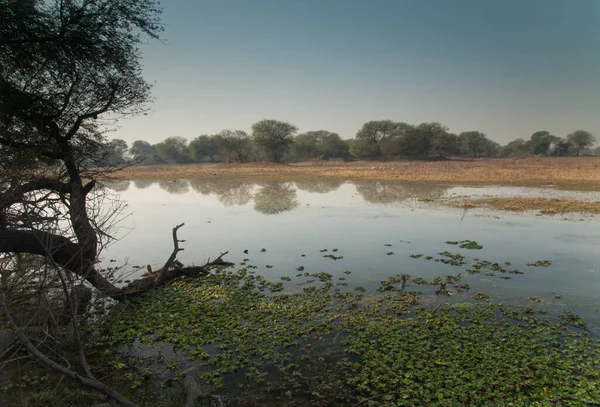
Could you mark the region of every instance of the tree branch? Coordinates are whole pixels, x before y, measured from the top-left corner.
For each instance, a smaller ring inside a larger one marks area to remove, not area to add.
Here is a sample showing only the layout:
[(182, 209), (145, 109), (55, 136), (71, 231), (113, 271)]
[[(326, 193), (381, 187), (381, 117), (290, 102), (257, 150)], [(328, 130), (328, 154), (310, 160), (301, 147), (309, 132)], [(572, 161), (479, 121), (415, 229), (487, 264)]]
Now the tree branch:
[(178, 230), (186, 224), (184, 223), (177, 225), (173, 228), (172, 232), (172, 236), (174, 248), (170, 256), (162, 268), (162, 270), (167, 270), (172, 264), (176, 259), (177, 254), (179, 251), (183, 251), (184, 249), (179, 247), (179, 242), (178, 238), (177, 233)]
[(71, 240), (65, 237), (38, 230), (22, 230), (0, 229), (0, 252), (11, 253), (27, 253), (50, 257), (53, 262), (71, 272), (84, 278), (93, 286), (109, 297), (118, 300), (122, 299), (124, 293), (110, 282), (96, 270), (92, 267), (87, 267), (88, 262), (84, 259), (80, 245), (72, 242)]
[(113, 103), (119, 88), (120, 79), (113, 86), (113, 88), (109, 97), (105, 104), (101, 108), (85, 114), (78, 116), (74, 124), (69, 130), (64, 137), (67, 141), (72, 139), (79, 129), (84, 120), (92, 118), (96, 119), (98, 115), (106, 112), (110, 108)]
[(26, 348), (29, 352), (41, 362), (56, 371), (68, 377), (74, 381), (85, 386), (93, 389), (116, 401), (121, 405), (127, 407), (136, 407), (136, 404), (127, 399), (119, 393), (104, 384), (96, 379), (84, 377), (73, 371), (55, 362), (38, 350), (20, 328), (17, 327), (7, 306), (3, 292), (0, 292), (0, 301), (6, 318), (12, 331), (17, 338)]
[(45, 189), (53, 191), (62, 194), (68, 194), (71, 190), (70, 184), (55, 179), (45, 178), (40, 178), (35, 180), (21, 184), (16, 187), (5, 192), (1, 198), (0, 196), (0, 208), (6, 208), (22, 200), (24, 194)]
[(208, 275), (210, 267), (219, 266), (229, 267), (235, 264), (221, 259), (229, 252), (222, 253), (213, 261), (208, 260), (203, 266), (197, 266), (183, 267), (180, 262), (177, 268), (170, 267), (177, 262), (176, 257), (177, 253), (183, 249), (179, 247), (179, 240), (176, 232), (184, 225), (183, 223), (174, 227), (172, 232), (174, 248), (169, 258), (162, 269), (152, 272), (150, 266), (148, 269), (149, 273), (143, 278), (135, 280), (123, 289), (123, 293), (121, 298), (114, 299), (122, 299), (129, 298), (147, 291), (155, 287), (180, 277), (188, 277), (195, 278)]
[(64, 153), (61, 151), (57, 151), (57, 148), (38, 144), (34, 145), (31, 145), (27, 143), (16, 142), (9, 139), (0, 137), (0, 144), (7, 147), (11, 147), (17, 149), (35, 151), (45, 157), (53, 159), (64, 159)]

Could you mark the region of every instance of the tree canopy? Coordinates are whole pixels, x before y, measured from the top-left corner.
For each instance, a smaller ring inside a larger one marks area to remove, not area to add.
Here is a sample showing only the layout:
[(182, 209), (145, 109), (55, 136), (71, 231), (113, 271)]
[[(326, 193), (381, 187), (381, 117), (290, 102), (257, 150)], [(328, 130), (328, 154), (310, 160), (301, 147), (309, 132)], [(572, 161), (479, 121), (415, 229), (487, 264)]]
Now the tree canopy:
[(210, 160), (214, 162), (216, 161), (216, 157), (219, 151), (219, 147), (216, 139), (207, 135), (201, 135), (192, 140), (189, 144), (190, 156), (193, 161), (198, 162), (202, 161), (206, 157), (210, 158)]
[[(53, 263), (84, 279), (108, 296), (122, 299), (123, 291), (112, 284), (94, 266), (98, 252), (110, 236), (102, 232), (100, 224), (89, 217), (87, 206), (90, 192), (96, 187), (94, 169), (107, 150), (124, 154), (127, 146), (121, 141), (107, 142), (104, 133), (106, 126), (123, 117), (144, 112), (150, 100), (150, 86), (141, 75), (139, 46), (147, 38), (157, 39), (162, 29), (158, 4), (153, 0), (67, 1), (27, 2), (13, 0), (5, 2), (0, 10), (0, 144), (5, 152), (1, 158), (3, 168), (19, 168), (15, 176), (0, 180), (4, 194), (0, 207), (4, 224), (0, 231), (0, 252), (26, 253), (50, 257)], [(23, 172), (18, 158), (28, 156), (28, 162), (52, 165), (52, 171)], [(27, 197), (40, 191), (49, 192), (31, 206)], [(46, 214), (35, 219), (33, 213)]]
[(382, 155), (382, 145), (391, 139), (399, 135), (401, 128), (401, 124), (398, 123), (391, 120), (381, 120), (377, 121), (372, 121), (366, 122), (356, 134), (357, 139), (371, 144), (375, 147), (377, 156)]
[(252, 125), (252, 136), (254, 141), (265, 150), (270, 160), (276, 162), (280, 162), (280, 158), (281, 156), (293, 142), (293, 136), (298, 131), (297, 127), (289, 123), (275, 120), (262, 120)]
[(178, 163), (187, 163), (191, 162), (190, 153), (186, 139), (182, 137), (169, 137), (155, 146), (156, 150), (156, 154), (160, 162), (171, 163), (171, 164)]
[(140, 158), (152, 156), (156, 153), (156, 148), (148, 142), (144, 140), (137, 140), (133, 142), (129, 152), (134, 158)]
[(324, 130), (317, 130), (304, 133), (297, 135), (294, 139), (290, 153), (294, 157), (300, 159), (307, 159), (316, 158), (325, 159), (338, 157), (343, 158), (348, 156), (349, 152), (348, 144), (343, 141), (338, 134)]
[(586, 149), (592, 146), (596, 140), (596, 139), (590, 132), (582, 130), (577, 130), (567, 135), (566, 141), (574, 147), (575, 151), (575, 155), (579, 156), (581, 151)]
[(228, 163), (235, 161), (242, 163), (248, 161), (252, 149), (251, 140), (247, 133), (241, 130), (223, 130), (215, 136), (216, 143), (222, 152), (223, 156), (227, 158)]

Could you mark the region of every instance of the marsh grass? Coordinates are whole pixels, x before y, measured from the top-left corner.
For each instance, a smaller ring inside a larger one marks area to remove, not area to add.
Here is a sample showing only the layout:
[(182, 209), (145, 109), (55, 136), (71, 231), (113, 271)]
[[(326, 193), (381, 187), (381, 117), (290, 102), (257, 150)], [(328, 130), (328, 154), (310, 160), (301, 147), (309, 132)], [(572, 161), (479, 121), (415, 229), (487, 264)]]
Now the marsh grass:
[(484, 207), (491, 208), (497, 210), (516, 212), (533, 211), (537, 211), (541, 214), (546, 215), (550, 215), (570, 213), (595, 214), (600, 214), (600, 202), (596, 201), (586, 201), (571, 199), (543, 198), (511, 198), (492, 198), (472, 200), (459, 206), (467, 208)]
[(600, 157), (556, 157), (550, 158), (531, 157), (523, 159), (487, 159), (430, 161), (408, 160), (399, 161), (355, 162), (342, 162), (338, 161), (285, 164), (252, 163), (246, 164), (209, 164), (134, 166), (125, 169), (114, 175), (128, 179), (170, 179), (200, 177), (263, 178), (270, 179), (295, 179), (309, 177), (326, 177), (353, 180), (363, 179), (374, 180), (394, 180), (412, 182), (456, 183), (467, 184), (496, 184), (522, 186), (544, 186), (551, 185), (564, 189), (591, 190), (600, 190)]

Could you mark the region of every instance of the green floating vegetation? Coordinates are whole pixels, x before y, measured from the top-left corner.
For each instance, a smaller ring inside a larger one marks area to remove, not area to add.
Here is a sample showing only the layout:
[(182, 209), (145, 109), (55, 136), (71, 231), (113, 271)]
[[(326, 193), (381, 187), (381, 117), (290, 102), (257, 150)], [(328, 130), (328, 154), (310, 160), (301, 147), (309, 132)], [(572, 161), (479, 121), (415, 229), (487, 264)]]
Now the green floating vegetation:
[(460, 248), (471, 250), (480, 250), (484, 247), (475, 241), (471, 240), (463, 240), (461, 241), (447, 241), (444, 243), (451, 245), (456, 245)]
[(482, 293), (476, 293), (478, 294), (474, 294), (471, 298), (475, 300), (489, 300), (490, 298), (490, 296), (486, 294)]
[(538, 261), (527, 263), (527, 266), (538, 267), (548, 267), (552, 265), (551, 261), (547, 260), (538, 260)]
[[(468, 284), (460, 284), (460, 275), (439, 276), (429, 280), (404, 274), (393, 275), (380, 283), (379, 294), (369, 293), (362, 287), (344, 290), (348, 283), (341, 277), (334, 284), (330, 273), (299, 273), (296, 277), (311, 277), (299, 292), (283, 292), (283, 281), (271, 281), (242, 269), (234, 272), (218, 269), (204, 278), (178, 280), (112, 307), (106, 316), (87, 327), (97, 349), (115, 363), (132, 364), (116, 349), (139, 340), (144, 345), (169, 344), (198, 368), (196, 378), (202, 387), (223, 394), (234, 405), (293, 405), (323, 406), (364, 404), (370, 406), (547, 406), (554, 405), (589, 406), (600, 401), (600, 342), (589, 334), (585, 320), (566, 310), (557, 322), (530, 308), (495, 304), (486, 293), (463, 295), (456, 304), (440, 300), (451, 293), (469, 290)], [(166, 384), (181, 381), (186, 363), (176, 365), (166, 363), (157, 371), (144, 366), (143, 375), (164, 378)], [(130, 378), (138, 386), (130, 391), (143, 391), (145, 381), (140, 373)], [(406, 290), (411, 284), (421, 285), (430, 294)]]
[(342, 259), (345, 257), (341, 256), (336, 256), (332, 254), (327, 254), (329, 255), (324, 255), (321, 257), (327, 258), (331, 258), (329, 259), (336, 260)]
[(462, 255), (457, 253), (451, 253), (447, 251), (445, 251), (437, 254), (443, 257), (439, 258), (441, 259), (436, 259), (436, 261), (441, 261), (442, 263), (454, 266), (461, 266), (467, 263), (466, 262), (465, 256)]
[(495, 273), (503, 273), (520, 274), (524, 274), (517, 270), (510, 270), (506, 267), (511, 264), (507, 264), (506, 262), (502, 264), (495, 262), (491, 262), (486, 260), (474, 259), (475, 261), (466, 271), (470, 274), (476, 274), (484, 272), (487, 275), (495, 275)]
[(259, 251), (262, 252), (266, 252), (266, 250), (267, 249), (263, 248)]
[(588, 329), (588, 324), (579, 316), (575, 314), (568, 310), (567, 310), (558, 316), (558, 317), (566, 323), (576, 326), (583, 329)]
[(410, 257), (416, 259), (420, 258), (424, 256), (424, 254), (411, 254)]
[(388, 252), (385, 254), (389, 256), (394, 254), (394, 252)]
[(305, 269), (304, 266), (299, 266), (295, 269), (298, 271), (303, 271)]

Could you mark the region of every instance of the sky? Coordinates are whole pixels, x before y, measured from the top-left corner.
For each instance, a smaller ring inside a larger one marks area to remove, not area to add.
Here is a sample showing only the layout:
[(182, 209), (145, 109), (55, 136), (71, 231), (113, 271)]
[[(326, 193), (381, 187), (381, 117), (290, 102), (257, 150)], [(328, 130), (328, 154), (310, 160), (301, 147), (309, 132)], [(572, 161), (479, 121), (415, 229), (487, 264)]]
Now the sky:
[(214, 134), (224, 129), (240, 129), (249, 132), (252, 123), (264, 119), (282, 120), (296, 125), (300, 132), (323, 129), (335, 132), (345, 139), (353, 137), (366, 121), (387, 119), (415, 124), (432, 121), (442, 122), (455, 133), (472, 130), (482, 131), (501, 144), (517, 138), (529, 138), (533, 132), (543, 129), (561, 137), (577, 129), (589, 130), (600, 139), (600, 0), (193, 0), (163, 0), (164, 42), (152, 42), (142, 47), (144, 76), (153, 85), (154, 102), (150, 114), (121, 121), (118, 130), (110, 135), (132, 142), (141, 138), (155, 144), (170, 136), (181, 136), (190, 140), (202, 134)]

